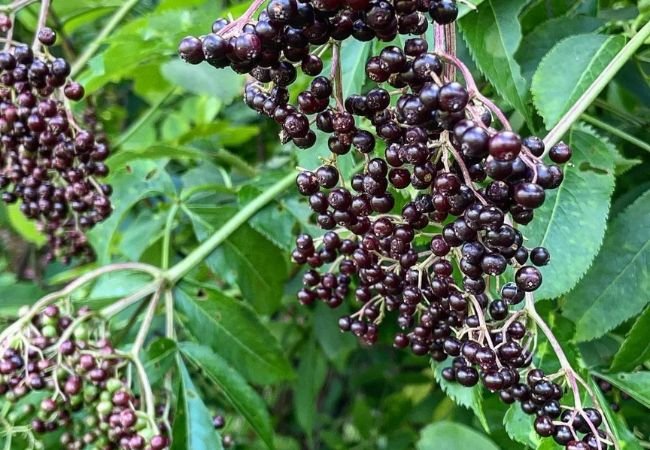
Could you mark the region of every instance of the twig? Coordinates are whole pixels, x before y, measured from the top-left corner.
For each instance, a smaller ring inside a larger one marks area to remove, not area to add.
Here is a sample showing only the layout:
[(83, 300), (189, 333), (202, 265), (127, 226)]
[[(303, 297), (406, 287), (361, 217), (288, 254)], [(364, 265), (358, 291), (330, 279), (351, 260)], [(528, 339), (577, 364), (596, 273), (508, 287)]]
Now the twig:
[(340, 111), (344, 111), (342, 79), (341, 71), (340, 52), (340, 43), (334, 42), (332, 49), (332, 54), (331, 67), (330, 78), (333, 80), (335, 88), (334, 95), (338, 110)]

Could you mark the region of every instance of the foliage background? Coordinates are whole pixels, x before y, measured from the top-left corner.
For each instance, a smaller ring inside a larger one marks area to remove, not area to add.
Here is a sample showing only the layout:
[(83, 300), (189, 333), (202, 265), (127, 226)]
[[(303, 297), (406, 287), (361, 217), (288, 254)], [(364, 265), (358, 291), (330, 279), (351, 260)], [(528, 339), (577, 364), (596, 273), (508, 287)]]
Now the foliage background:
[[(308, 208), (290, 187), (285, 192), (241, 227), (180, 285), (176, 301), (182, 341), (198, 339), (218, 355), (219, 368), (232, 376), (214, 382), (190, 365), (179, 383), (185, 394), (197, 388), (206, 404), (186, 402), (190, 426), (175, 430), (178, 448), (209, 449), (191, 436), (212, 433), (205, 411), (227, 413), (226, 433), (234, 435), (239, 449), (257, 449), (272, 441), (278, 449), (436, 449), (555, 448), (552, 442), (539, 443), (526, 416), (487, 393), (439, 384), (441, 366), (432, 371), (428, 360), (394, 350), (387, 340), (368, 350), (336, 329), (338, 314), (321, 305), (309, 311), (293, 299), (302, 279), (288, 259), (295, 234), (301, 230), (314, 230)], [(96, 265), (119, 261), (141, 261), (160, 266), (165, 233), (171, 235), (173, 265), (251, 200), (299, 166), (314, 168), (328, 151), (324, 142), (305, 152), (277, 143), (278, 127), (247, 109), (239, 97), (244, 79), (228, 71), (185, 65), (175, 55), (181, 37), (206, 33), (215, 18), (244, 11), (246, 4), (196, 0), (129, 1), (133, 6), (79, 76), (114, 146), (109, 162), (116, 209), (111, 219), (92, 232), (91, 240), (99, 258)], [(548, 200), (534, 225), (525, 230), (530, 246), (546, 244), (554, 257), (547, 269), (539, 306), (578, 368), (605, 378), (621, 389), (607, 400), (621, 404), (621, 413), (610, 412), (626, 449), (648, 448), (650, 437), (650, 307), (650, 176), (650, 48), (646, 45), (628, 62), (568, 136), (576, 156), (561, 189)], [(647, 0), (474, 0), (479, 9), (460, 20), (459, 54), (472, 67), (484, 93), (501, 100), (517, 127), (545, 135), (634, 33), (649, 20), (650, 4)], [(43, 264), (42, 237), (12, 208), (1, 207), (0, 313), (6, 321), (24, 304), (92, 267)], [(57, 50), (71, 59), (80, 55), (123, 1), (55, 0), (53, 22), (64, 39)], [(343, 44), (345, 94), (364, 91), (363, 61), (385, 45), (351, 41)], [(117, 274), (92, 285), (77, 301), (100, 308), (146, 282), (137, 276)], [(172, 362), (177, 344), (162, 337), (149, 343), (152, 375)], [(20, 14), (20, 33), (28, 37), (36, 22), (36, 8)], [(536, 363), (550, 370), (558, 368), (542, 338)], [(182, 351), (200, 365), (202, 358), (189, 347)], [(347, 170), (350, 174), (355, 161), (346, 160)], [(115, 327), (125, 325), (129, 311)], [(163, 322), (154, 324), (162, 336)]]

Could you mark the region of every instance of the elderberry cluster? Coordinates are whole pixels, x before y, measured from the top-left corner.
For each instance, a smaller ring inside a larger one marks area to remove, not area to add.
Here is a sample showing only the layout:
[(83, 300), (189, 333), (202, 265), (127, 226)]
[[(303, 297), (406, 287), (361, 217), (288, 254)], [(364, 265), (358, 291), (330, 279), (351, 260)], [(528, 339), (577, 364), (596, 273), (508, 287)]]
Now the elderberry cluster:
[[(458, 16), (454, 0), (343, 1), (339, 0), (272, 0), (252, 23), (254, 8), (237, 21), (216, 20), (211, 34), (199, 38), (189, 37), (180, 42), (179, 53), (186, 61), (196, 64), (206, 61), (217, 68), (230, 67), (237, 72), (251, 74), (243, 96), (248, 107), (275, 120), (281, 127), (280, 139), (307, 150), (315, 144), (317, 131), (326, 134), (331, 157), (320, 167), (300, 172), (295, 182), (300, 193), (306, 197), (324, 236), (299, 235), (292, 257), (296, 263), (308, 266), (298, 298), (305, 306), (320, 301), (335, 309), (349, 300), (356, 312), (339, 318), (339, 327), (370, 345), (378, 341), (381, 324), (393, 317), (401, 331), (394, 336), (394, 346), (439, 361), (454, 358), (442, 374), (445, 379), (469, 387), (481, 383), (507, 403), (519, 401), (524, 412), (537, 416), (535, 430), (572, 450), (607, 448), (607, 437), (600, 429), (602, 418), (596, 409), (560, 405), (565, 391), (540, 370), (532, 367), (534, 338), (528, 330), (526, 313), (522, 306), (527, 294), (539, 289), (543, 279), (539, 268), (551, 260), (547, 248), (528, 248), (517, 226), (530, 223), (546, 197), (546, 191), (559, 187), (564, 178), (560, 165), (570, 161), (571, 149), (563, 142), (549, 148), (550, 165), (541, 159), (547, 149), (539, 137), (514, 134), (500, 111), (477, 91), (472, 80), (466, 79), (467, 87), (455, 80), (456, 69), (469, 75), (461, 61), (439, 49), (431, 50), (427, 41), (419, 37), (406, 38), (402, 46), (388, 45), (366, 61), (365, 72), (372, 85), (366, 91), (342, 98), (342, 81), (336, 67), (340, 41), (348, 38), (389, 41), (399, 34), (421, 34), (428, 26), (426, 11), (438, 26), (451, 24)], [(362, 171), (347, 177), (338, 170), (338, 157), (352, 153), (364, 162)], [(297, 67), (313, 78), (307, 90), (300, 92), (292, 105), (288, 88), (297, 78)], [(323, 63), (318, 55), (333, 47), (331, 75), (322, 75)], [(502, 129), (493, 126), (493, 114), (501, 121)]]
[[(72, 450), (86, 448), (139, 450), (137, 449), (160, 450), (168, 448), (168, 438), (153, 429), (151, 420), (161, 420), (165, 411), (161, 404), (157, 409), (157, 418), (148, 417), (141, 406), (142, 400), (127, 383), (126, 367), (130, 361), (114, 348), (110, 339), (106, 337), (101, 323), (94, 323), (90, 310), (83, 308), (75, 312), (65, 312), (66, 306), (51, 304), (22, 324), (22, 328), (0, 342), (0, 395), (13, 407), (6, 418), (12, 427), (27, 426), (32, 440), (47, 433), (60, 433), (60, 448)], [(77, 412), (82, 410), (86, 413), (81, 417)]]
[[(67, 102), (81, 100), (84, 95), (83, 86), (69, 79), (71, 68), (65, 59), (52, 57), (39, 46), (32, 48), (25, 44), (14, 43), (0, 53), (0, 188), (2, 200), (9, 204), (20, 202), (20, 209), (25, 216), (35, 221), (48, 240), (49, 258), (60, 257), (66, 263), (73, 257), (92, 258), (92, 251), (86, 239), (85, 232), (108, 217), (112, 210), (110, 199), (112, 187), (97, 180), (108, 175), (108, 168), (104, 162), (109, 155), (109, 149), (105, 138), (96, 137), (91, 128), (86, 130), (76, 122)], [(38, 41), (45, 47), (53, 45), (56, 40), (56, 33), (47, 27), (38, 31)], [(6, 31), (11, 27), (10, 23), (1, 30)]]

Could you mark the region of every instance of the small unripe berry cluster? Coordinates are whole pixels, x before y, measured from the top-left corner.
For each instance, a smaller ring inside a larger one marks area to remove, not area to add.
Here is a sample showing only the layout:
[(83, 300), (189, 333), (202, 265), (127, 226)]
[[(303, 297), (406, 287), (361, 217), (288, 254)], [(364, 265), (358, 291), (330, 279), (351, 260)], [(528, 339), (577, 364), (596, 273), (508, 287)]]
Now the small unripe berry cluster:
[[(112, 210), (110, 199), (111, 186), (96, 181), (108, 175), (108, 168), (104, 162), (109, 155), (109, 149), (105, 139), (95, 136), (92, 130), (85, 129), (76, 122), (67, 101), (80, 101), (84, 95), (83, 87), (69, 79), (71, 68), (65, 59), (52, 57), (38, 49), (34, 50), (26, 44), (14, 43), (0, 53), (0, 187), (2, 201), (9, 204), (19, 202), (22, 213), (36, 222), (48, 239), (49, 258), (60, 257), (66, 262), (73, 257), (92, 258), (92, 253), (84, 232), (109, 217)], [(47, 27), (38, 31), (38, 39), (43, 46), (53, 45), (56, 40), (56, 33)]]
[[(4, 400), (13, 405), (7, 418), (12, 426), (28, 426), (33, 436), (63, 431), (60, 438), (61, 448), (73, 450), (85, 448), (139, 450), (162, 450), (168, 448), (168, 437), (153, 431), (150, 421), (162, 419), (164, 408), (158, 408), (158, 417), (150, 418), (141, 409), (141, 399), (126, 382), (126, 367), (130, 361), (114, 349), (109, 337), (97, 338), (92, 330), (102, 329), (102, 322), (96, 322), (88, 309), (82, 308), (75, 312), (65, 313), (65, 305), (51, 304), (24, 324), (23, 328), (0, 343), (0, 392)], [(85, 414), (81, 416), (75, 413), (83, 410)]]

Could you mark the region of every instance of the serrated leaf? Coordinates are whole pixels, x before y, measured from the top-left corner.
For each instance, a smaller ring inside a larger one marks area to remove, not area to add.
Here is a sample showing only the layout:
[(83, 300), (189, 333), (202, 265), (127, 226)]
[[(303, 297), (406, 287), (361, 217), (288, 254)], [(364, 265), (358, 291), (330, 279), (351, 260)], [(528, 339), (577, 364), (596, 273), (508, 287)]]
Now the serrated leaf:
[(594, 34), (584, 34), (569, 37), (556, 44), (553, 48), (544, 58), (537, 69), (533, 77), (531, 87), (534, 103), (538, 111), (543, 118), (547, 129), (551, 129), (590, 86), (597, 77), (624, 45), (625, 39), (621, 36), (610, 36)]
[(638, 372), (609, 374), (597, 374), (599, 377), (604, 379), (636, 400), (647, 408), (650, 408), (650, 372), (646, 371), (642, 371)]
[[(248, 224), (280, 248), (287, 252), (293, 249), (295, 238), (295, 234), (293, 229), (296, 224), (296, 220), (287, 210), (281, 199), (277, 199), (259, 211), (249, 220)], [(263, 188), (256, 185), (246, 185), (241, 188), (238, 195), (239, 203), (243, 206), (253, 200), (261, 194)]]
[(630, 430), (622, 415), (614, 413), (609, 406), (609, 402), (599, 388), (593, 377), (591, 377), (589, 383), (593, 392), (594, 392), (606, 419), (612, 430), (614, 437), (622, 450), (642, 450), (643, 448), (638, 440)]
[[(648, 261), (650, 257), (650, 190), (638, 199), (613, 221), (608, 230), (602, 249), (596, 258), (592, 267), (575, 289), (568, 294), (563, 314), (576, 322), (576, 340), (581, 341), (591, 340), (603, 335), (623, 322), (638, 314), (648, 302), (647, 294), (650, 290), (650, 273)], [(582, 240), (581, 247), (586, 244)]]
[(294, 395), (293, 399), (294, 403), (296, 421), (308, 435), (312, 434), (315, 426), (318, 408), (318, 396), (324, 384), (327, 374), (327, 366), (326, 362), (318, 350), (314, 342), (310, 341), (307, 345), (301, 352), (300, 364), (298, 368), (297, 379), (294, 389)]
[(573, 151), (572, 163), (564, 167), (565, 179), (558, 189), (546, 192), (547, 197), (543, 206), (535, 212), (535, 220), (528, 226), (522, 228), (528, 247), (542, 246), (548, 248), (551, 255), (551, 262), (540, 269), (544, 279), (542, 286), (536, 293), (536, 298), (541, 299), (558, 297), (573, 288), (587, 271), (596, 256), (604, 237), (610, 202), (614, 187), (614, 165), (611, 151), (605, 142), (587, 128), (574, 126), (569, 137), (569, 144)]
[(611, 372), (619, 372), (631, 370), (649, 360), (650, 360), (650, 345), (647, 344), (650, 342), (650, 307), (646, 307), (645, 311), (639, 317), (628, 333), (623, 343), (615, 355), (610, 368)]
[(527, 82), (522, 75), (520, 67), (514, 56), (522, 37), (521, 29), (518, 19), (518, 15), (525, 3), (518, 0), (485, 0), (478, 8), (477, 12), (466, 15), (459, 23), (465, 40), (474, 60), (481, 71), (496, 89), (498, 93), (529, 121), (531, 120), (531, 112), (529, 106), (529, 95)]
[(482, 388), (480, 383), (470, 388), (459, 385), (461, 384), (449, 382), (442, 377), (442, 370), (447, 367), (450, 367), (452, 362), (449, 359), (441, 363), (432, 361), (432, 366), (434, 370), (434, 376), (441, 389), (457, 404), (465, 408), (472, 410), (476, 416), (486, 432), (490, 432), (489, 427), (483, 408), (483, 399)]
[(506, 431), (510, 438), (531, 448), (537, 448), (541, 440), (539, 436), (534, 430), (533, 425), (533, 421), (529, 415), (525, 414), (521, 408), (520, 404), (516, 403), (510, 406), (504, 417), (503, 422)]
[(203, 344), (209, 346), (251, 382), (260, 384), (271, 383), (292, 378), (293, 374), (291, 366), (284, 356), (279, 344), (275, 338), (261, 322), (253, 310), (244, 303), (235, 300), (216, 290), (203, 288), (193, 288), (189, 285), (184, 285), (175, 291), (175, 306), (180, 314), (180, 318), (189, 333)]
[(545, 55), (560, 41), (573, 35), (589, 33), (595, 31), (605, 23), (604, 19), (582, 15), (572, 17), (559, 17), (548, 20), (540, 24), (530, 33), (525, 35), (517, 52), (516, 56), (521, 65), (523, 76), (530, 82), (535, 71)]
[(204, 374), (217, 385), (231, 404), (249, 423), (266, 444), (268, 448), (273, 449), (273, 431), (270, 418), (264, 402), (258, 394), (251, 388), (240, 374), (236, 371), (224, 360), (207, 347), (192, 343), (185, 342), (179, 344), (180, 349), (186, 359), (190, 360), (193, 364), (203, 370)]
[(214, 429), (210, 412), (205, 405), (194, 385), (185, 365), (178, 359), (179, 388), (172, 432), (172, 445), (171, 450), (223, 450), (222, 441), (218, 432)]
[(88, 233), (88, 237), (97, 255), (98, 262), (104, 264), (110, 261), (111, 246), (115, 235), (125, 215), (136, 203), (145, 198), (155, 195), (175, 196), (175, 191), (173, 183), (165, 169), (166, 161), (137, 160), (132, 162), (126, 166), (111, 168), (116, 171), (106, 180), (114, 189), (112, 200), (114, 207), (112, 214), (107, 220), (99, 224)]
[[(224, 241), (221, 248), (214, 252), (206, 259), (206, 263), (214, 273), (220, 275), (225, 271), (231, 270), (236, 276), (236, 281), (245, 299), (251, 303), (258, 312), (268, 314), (273, 313), (279, 305), (283, 294), (283, 284), (287, 276), (286, 255), (275, 245), (261, 234), (246, 224), (241, 226)], [(190, 216), (197, 238), (202, 241), (206, 239), (230, 219), (237, 212), (237, 208), (193, 205), (186, 209)], [(223, 254), (223, 258), (218, 257), (219, 253)]]
[(465, 450), (469, 449), (478, 450), (499, 450), (499, 448), (487, 437), (464, 425), (452, 422), (442, 421), (427, 426), (421, 431), (420, 438), (416, 445), (417, 450)]

